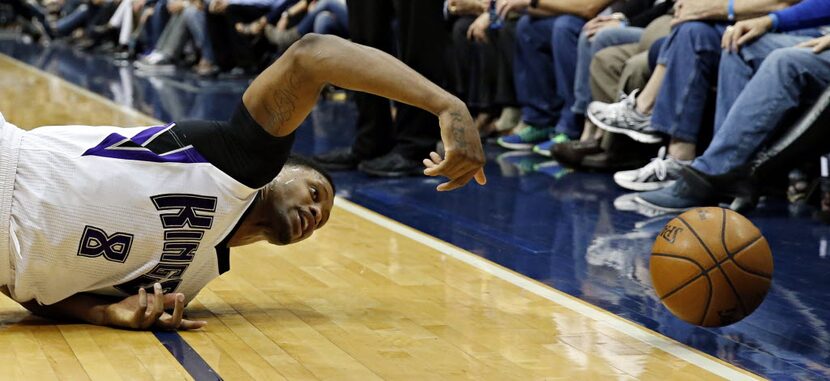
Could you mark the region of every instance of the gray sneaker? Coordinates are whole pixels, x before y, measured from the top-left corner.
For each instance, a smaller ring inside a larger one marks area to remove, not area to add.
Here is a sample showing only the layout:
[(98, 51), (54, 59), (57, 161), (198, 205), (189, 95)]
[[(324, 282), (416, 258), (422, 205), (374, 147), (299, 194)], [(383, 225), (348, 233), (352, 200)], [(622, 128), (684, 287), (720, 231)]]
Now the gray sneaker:
[(587, 112), (588, 118), (597, 126), (606, 131), (623, 134), (641, 143), (652, 144), (661, 142), (662, 138), (657, 131), (651, 127), (650, 117), (639, 113), (635, 107), (636, 97), (639, 90), (634, 90), (630, 95), (622, 97), (621, 101), (616, 103), (590, 102)]
[(618, 172), (614, 174), (614, 181), (621, 187), (632, 191), (643, 192), (657, 190), (671, 186), (679, 178), (683, 166), (690, 165), (692, 161), (680, 161), (667, 156), (666, 147), (662, 147), (659, 152), (657, 157), (653, 159), (650, 163), (639, 169)]

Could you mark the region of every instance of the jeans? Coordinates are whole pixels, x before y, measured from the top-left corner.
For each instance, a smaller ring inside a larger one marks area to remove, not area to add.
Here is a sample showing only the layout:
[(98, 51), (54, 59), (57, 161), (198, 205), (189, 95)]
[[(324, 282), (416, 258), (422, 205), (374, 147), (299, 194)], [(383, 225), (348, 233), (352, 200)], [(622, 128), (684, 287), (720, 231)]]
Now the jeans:
[(154, 12), (146, 24), (144, 30), (146, 42), (145, 47), (148, 52), (154, 50), (171, 16), (167, 9), (167, 0), (159, 0), (154, 7)]
[(611, 46), (615, 46), (639, 42), (644, 29), (633, 27), (626, 27), (624, 28), (609, 28), (601, 30), (590, 40), (585, 33), (580, 34), (578, 45), (578, 54), (574, 88), (575, 100), (570, 110), (575, 114), (584, 115), (587, 109), (588, 104), (593, 100), (590, 85), (590, 68), (594, 55), (601, 50)]
[[(807, 101), (813, 100), (830, 85), (830, 50), (816, 55), (810, 49), (789, 47), (772, 51), (763, 61), (755, 74), (735, 98), (732, 107), (725, 115), (710, 145), (703, 154), (693, 162), (692, 167), (708, 175), (718, 175), (727, 173), (747, 164), (791, 112)], [(779, 42), (788, 46), (808, 38), (787, 36), (787, 39), (779, 38), (769, 39), (761, 44), (771, 48), (770, 42)], [(743, 54), (751, 54), (745, 47)], [(745, 74), (735, 73), (736, 77)], [(766, 37), (755, 43), (761, 43)], [(726, 89), (731, 92), (737, 89)]]
[(521, 17), (517, 25), (517, 39), (514, 72), (517, 98), (522, 107), (522, 116), (525, 123), (535, 126), (546, 127), (556, 124), (556, 132), (565, 134), (571, 137), (579, 137), (582, 127), (571, 110), (574, 100), (574, 88), (577, 60), (577, 49), (578, 37), (585, 22), (584, 19), (569, 15), (541, 18), (526, 16)]
[(189, 32), (195, 44), (200, 50), (202, 59), (215, 65), (216, 61), (211, 40), (207, 30), (207, 24), (206, 9), (199, 9), (194, 6), (189, 6), (183, 10), (183, 15)]
[[(83, 3), (78, 3), (74, 9), (55, 23), (54, 31), (56, 36), (66, 36), (87, 22), (92, 17), (93, 9), (89, 4)], [(67, 7), (70, 8), (74, 5), (68, 2)]]
[(313, 11), (308, 13), (297, 25), (297, 30), (300, 36), (310, 33), (325, 34), (331, 34), (347, 38), (348, 36), (348, 14), (345, 3), (340, 0), (320, 0)]
[(658, 63), (666, 66), (665, 78), (655, 103), (651, 120), (653, 128), (681, 141), (696, 142), (703, 120), (704, 112), (711, 90), (716, 84), (721, 51), (721, 38), (726, 25), (701, 22), (686, 22), (676, 27), (665, 42), (658, 58)]

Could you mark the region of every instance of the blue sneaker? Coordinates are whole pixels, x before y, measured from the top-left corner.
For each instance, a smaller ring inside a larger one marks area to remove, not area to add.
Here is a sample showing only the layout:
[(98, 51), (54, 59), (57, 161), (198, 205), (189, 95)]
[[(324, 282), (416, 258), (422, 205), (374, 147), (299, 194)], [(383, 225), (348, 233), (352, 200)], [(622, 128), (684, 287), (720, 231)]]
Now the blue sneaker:
[(700, 174), (693, 169), (684, 166), (681, 178), (677, 179), (673, 185), (662, 189), (638, 194), (635, 201), (643, 205), (665, 212), (682, 212), (696, 207), (709, 206), (718, 206), (714, 196), (716, 194), (714, 188), (710, 182)]
[(558, 133), (549, 140), (540, 144), (535, 145), (532, 150), (535, 153), (548, 157), (552, 157), (552, 150), (555, 145), (566, 142), (570, 141), (570, 138), (566, 134), (562, 133)]
[(541, 143), (548, 139), (550, 134), (554, 132), (554, 128), (548, 128), (529, 126), (514, 134), (505, 136), (498, 139), (497, 142), (502, 147), (513, 150), (530, 150), (537, 144)]

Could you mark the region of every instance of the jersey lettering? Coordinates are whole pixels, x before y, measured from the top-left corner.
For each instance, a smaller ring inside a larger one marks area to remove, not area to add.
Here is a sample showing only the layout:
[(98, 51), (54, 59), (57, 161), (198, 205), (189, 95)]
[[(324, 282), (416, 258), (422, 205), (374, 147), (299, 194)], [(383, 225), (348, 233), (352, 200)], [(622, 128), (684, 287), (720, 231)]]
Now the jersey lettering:
[(139, 288), (150, 289), (154, 283), (160, 283), (164, 293), (174, 292), (178, 287), (186, 270), (192, 262), (206, 231), (212, 227), (217, 201), (216, 197), (188, 194), (164, 194), (150, 197), (152, 202), (156, 209), (160, 211), (160, 221), (164, 229), (162, 251), (159, 263), (151, 270), (135, 279), (115, 286), (116, 289), (128, 294), (136, 294)]
[(109, 261), (121, 263), (125, 262), (129, 254), (133, 239), (132, 234), (118, 232), (110, 236), (102, 229), (87, 225), (84, 229), (80, 243), (77, 255), (85, 257), (95, 258), (102, 256)]

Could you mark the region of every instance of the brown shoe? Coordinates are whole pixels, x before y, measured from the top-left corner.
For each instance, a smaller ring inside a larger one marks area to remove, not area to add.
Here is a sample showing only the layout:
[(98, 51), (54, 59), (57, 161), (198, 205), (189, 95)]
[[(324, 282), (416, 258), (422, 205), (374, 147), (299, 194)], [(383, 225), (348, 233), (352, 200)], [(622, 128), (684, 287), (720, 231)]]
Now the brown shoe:
[(575, 167), (579, 166), (585, 156), (601, 153), (603, 150), (598, 140), (588, 140), (586, 141), (569, 141), (554, 145), (552, 151), (553, 157), (561, 164), (571, 167)]

